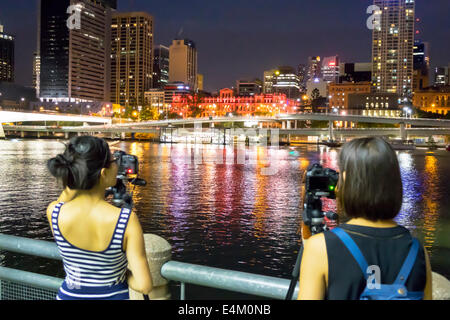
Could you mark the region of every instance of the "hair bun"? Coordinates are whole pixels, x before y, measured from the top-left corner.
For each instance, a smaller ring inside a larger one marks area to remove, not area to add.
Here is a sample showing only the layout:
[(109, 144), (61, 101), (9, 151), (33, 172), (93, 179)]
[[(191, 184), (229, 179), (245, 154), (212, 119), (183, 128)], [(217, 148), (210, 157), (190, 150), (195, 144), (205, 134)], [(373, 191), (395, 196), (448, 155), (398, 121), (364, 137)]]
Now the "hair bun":
[(73, 160), (69, 160), (64, 154), (60, 154), (56, 156), (56, 160), (62, 165), (68, 167), (72, 166)]

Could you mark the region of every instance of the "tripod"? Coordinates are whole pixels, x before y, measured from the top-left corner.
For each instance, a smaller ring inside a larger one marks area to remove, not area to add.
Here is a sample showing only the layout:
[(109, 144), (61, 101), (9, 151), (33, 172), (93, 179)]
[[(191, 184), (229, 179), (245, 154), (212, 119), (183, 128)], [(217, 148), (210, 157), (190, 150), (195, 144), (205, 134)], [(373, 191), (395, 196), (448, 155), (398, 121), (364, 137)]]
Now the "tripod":
[(287, 294), (285, 300), (292, 300), (294, 291), (297, 283), (299, 279), (300, 272), (300, 268), (303, 251), (303, 243), (300, 247), (299, 251), (294, 268), (292, 272), (292, 277)]

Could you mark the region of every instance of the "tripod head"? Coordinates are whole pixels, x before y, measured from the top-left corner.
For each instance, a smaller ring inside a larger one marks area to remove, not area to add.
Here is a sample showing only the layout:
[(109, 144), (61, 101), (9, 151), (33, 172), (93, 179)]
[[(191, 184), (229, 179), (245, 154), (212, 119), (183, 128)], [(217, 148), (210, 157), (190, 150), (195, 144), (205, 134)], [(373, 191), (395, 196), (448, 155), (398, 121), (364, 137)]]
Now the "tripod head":
[[(139, 169), (138, 160), (137, 156), (129, 155), (122, 151), (117, 151), (113, 153), (119, 167), (117, 178), (117, 182), (115, 186), (107, 189), (105, 193), (105, 198), (111, 195), (113, 195), (112, 201), (115, 206), (125, 208), (132, 209), (133, 205), (132, 200), (132, 195), (128, 193), (126, 183), (129, 183), (135, 186), (146, 186), (146, 181), (137, 177)], [(133, 178), (130, 177), (132, 174)]]

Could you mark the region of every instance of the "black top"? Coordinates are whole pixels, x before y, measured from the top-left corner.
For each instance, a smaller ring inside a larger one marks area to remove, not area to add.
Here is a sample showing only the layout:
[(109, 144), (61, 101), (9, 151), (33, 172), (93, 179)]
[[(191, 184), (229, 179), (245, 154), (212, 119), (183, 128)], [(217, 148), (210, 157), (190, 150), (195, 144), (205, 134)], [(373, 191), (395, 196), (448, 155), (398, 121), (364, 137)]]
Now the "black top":
[[(395, 280), (406, 258), (412, 243), (412, 237), (409, 231), (405, 228), (400, 226), (389, 228), (378, 228), (366, 227), (354, 225), (343, 224), (339, 226), (346, 231), (355, 242), (361, 251), (369, 266), (376, 265), (380, 267), (381, 277), (381, 284), (392, 284)], [(328, 286), (325, 299), (329, 300), (357, 300), (366, 287), (366, 281), (360, 267), (343, 243), (334, 233), (328, 231), (324, 233), (326, 244), (328, 259)], [(408, 291), (424, 291), (426, 280), (426, 265), (423, 246), (420, 246), (416, 261), (407, 281), (406, 286)]]

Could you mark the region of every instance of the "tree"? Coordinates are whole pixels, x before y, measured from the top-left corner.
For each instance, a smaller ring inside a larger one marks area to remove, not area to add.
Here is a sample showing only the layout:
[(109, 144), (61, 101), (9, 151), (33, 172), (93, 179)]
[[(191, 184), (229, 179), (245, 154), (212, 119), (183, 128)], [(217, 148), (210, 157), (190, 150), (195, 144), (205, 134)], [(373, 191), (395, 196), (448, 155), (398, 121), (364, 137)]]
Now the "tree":
[(157, 108), (148, 106), (144, 106), (140, 113), (140, 117), (141, 121), (145, 121), (156, 120), (160, 117), (159, 116)]
[(319, 89), (317, 88), (316, 88), (312, 91), (311, 96), (311, 100), (313, 100), (313, 101), (317, 99), (321, 96), (320, 93)]

